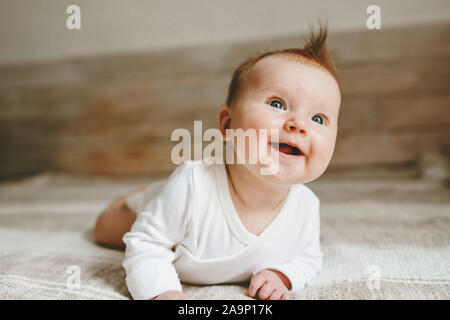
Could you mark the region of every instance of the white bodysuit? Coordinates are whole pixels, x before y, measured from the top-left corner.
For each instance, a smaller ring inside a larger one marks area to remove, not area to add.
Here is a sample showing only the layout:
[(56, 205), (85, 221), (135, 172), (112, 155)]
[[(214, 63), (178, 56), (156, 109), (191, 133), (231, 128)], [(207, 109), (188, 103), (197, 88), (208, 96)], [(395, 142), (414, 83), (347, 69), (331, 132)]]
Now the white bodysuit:
[(201, 161), (188, 161), (176, 168), (169, 178), (149, 184), (146, 191), (127, 197), (127, 205), (137, 213), (137, 218), (130, 231), (124, 235), (123, 240), (126, 244), (125, 259), (123, 263), (126, 273), (126, 281), (129, 291), (134, 299), (149, 299), (169, 290), (182, 290), (180, 280), (186, 283), (206, 285), (214, 284), (246, 282), (258, 271), (268, 268), (280, 271), (290, 280), (293, 290), (299, 290), (310, 283), (322, 266), (322, 254), (320, 246), (319, 200), (309, 188), (302, 184), (292, 186), (281, 210), (268, 227), (259, 235), (251, 234), (243, 225), (234, 206), (229, 190), (225, 164), (207, 164)]

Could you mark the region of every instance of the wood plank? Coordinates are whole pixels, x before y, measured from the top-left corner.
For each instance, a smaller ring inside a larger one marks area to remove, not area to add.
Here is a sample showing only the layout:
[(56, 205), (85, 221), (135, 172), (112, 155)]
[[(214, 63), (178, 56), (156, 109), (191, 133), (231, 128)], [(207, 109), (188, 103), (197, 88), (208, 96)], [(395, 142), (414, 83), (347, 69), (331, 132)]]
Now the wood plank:
[(382, 165), (407, 163), (420, 161), (422, 155), (432, 150), (433, 152), (437, 149), (443, 152), (448, 146), (450, 135), (450, 128), (447, 128), (440, 132), (428, 132), (402, 133), (392, 134), (388, 132), (382, 132), (369, 134), (349, 135), (338, 138), (331, 166), (346, 166), (350, 168), (354, 165)]
[(351, 98), (344, 100), (341, 107), (341, 112), (339, 122), (339, 131), (344, 132), (373, 132), (383, 130), (389, 130), (390, 132), (407, 131), (413, 132), (417, 130), (428, 131), (434, 131), (438, 128), (450, 127), (450, 91), (442, 91), (434, 90), (429, 92), (417, 92), (409, 94), (399, 94), (396, 96), (381, 97), (377, 99)]

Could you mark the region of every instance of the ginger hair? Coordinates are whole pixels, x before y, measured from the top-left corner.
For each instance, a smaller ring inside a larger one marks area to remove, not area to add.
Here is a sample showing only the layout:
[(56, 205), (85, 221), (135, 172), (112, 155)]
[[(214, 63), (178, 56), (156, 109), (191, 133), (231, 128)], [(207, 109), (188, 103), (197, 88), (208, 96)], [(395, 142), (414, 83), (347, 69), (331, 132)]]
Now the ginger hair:
[(230, 107), (238, 92), (245, 74), (259, 61), (266, 57), (273, 55), (282, 55), (290, 58), (294, 58), (306, 63), (310, 63), (317, 66), (325, 68), (335, 79), (340, 87), (340, 82), (334, 62), (328, 50), (327, 43), (328, 32), (327, 25), (319, 22), (319, 31), (316, 33), (312, 30), (303, 48), (293, 48), (269, 51), (251, 57), (239, 65), (234, 72), (228, 89), (228, 94), (226, 100), (226, 104)]

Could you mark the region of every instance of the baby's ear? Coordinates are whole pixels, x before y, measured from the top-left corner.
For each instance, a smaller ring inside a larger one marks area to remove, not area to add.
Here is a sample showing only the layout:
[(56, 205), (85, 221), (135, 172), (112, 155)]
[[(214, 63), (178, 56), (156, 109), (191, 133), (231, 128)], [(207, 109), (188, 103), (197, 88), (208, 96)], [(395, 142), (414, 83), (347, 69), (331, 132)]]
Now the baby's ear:
[(231, 119), (231, 108), (228, 106), (223, 106), (219, 112), (218, 117), (218, 125), (219, 129), (221, 132), (224, 139), (225, 141), (226, 133), (226, 129), (228, 129), (230, 125)]

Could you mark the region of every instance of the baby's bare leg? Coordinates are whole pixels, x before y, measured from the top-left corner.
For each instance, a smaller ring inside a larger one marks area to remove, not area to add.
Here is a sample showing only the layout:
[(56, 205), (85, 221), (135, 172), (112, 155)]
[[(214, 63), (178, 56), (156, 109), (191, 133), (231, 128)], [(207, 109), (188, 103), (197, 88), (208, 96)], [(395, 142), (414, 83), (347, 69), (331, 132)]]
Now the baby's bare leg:
[[(111, 247), (124, 249), (125, 245), (122, 240), (125, 233), (129, 231), (136, 218), (136, 213), (127, 206), (126, 199), (130, 194), (128, 194), (113, 201), (107, 208), (102, 211), (97, 220), (94, 230), (94, 239), (100, 244)], [(141, 189), (131, 193), (132, 194), (144, 190)]]

